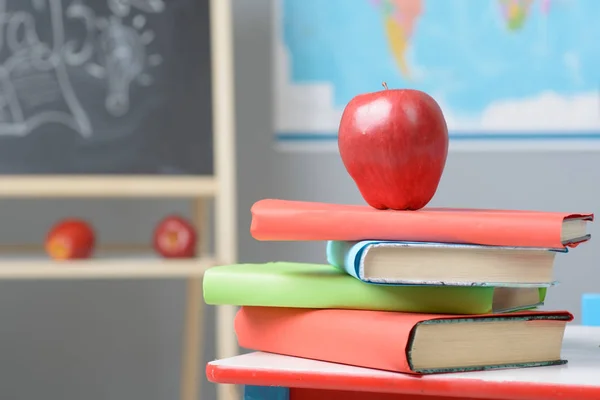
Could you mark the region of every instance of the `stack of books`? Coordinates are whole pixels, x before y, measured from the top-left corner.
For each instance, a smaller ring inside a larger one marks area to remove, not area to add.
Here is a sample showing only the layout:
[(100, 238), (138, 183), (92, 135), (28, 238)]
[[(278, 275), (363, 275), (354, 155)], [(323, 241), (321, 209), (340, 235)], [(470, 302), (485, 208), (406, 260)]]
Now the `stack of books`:
[(204, 297), (207, 304), (242, 306), (236, 315), (235, 328), (239, 345), (247, 349), (397, 372), (417, 374), (553, 365), (568, 362), (560, 358), (565, 325), (574, 318), (568, 311), (541, 311), (547, 290), (557, 283), (553, 278), (555, 257), (568, 253), (568, 249), (590, 240), (586, 225), (593, 220), (593, 214), (573, 214), (554, 212), (427, 208), (416, 211), (381, 211), (370, 207), (267, 199), (257, 202), (252, 208), (252, 236), (258, 240), (283, 241), (321, 241), (326, 243), (326, 264), (285, 262), (227, 265), (209, 269), (204, 276)]

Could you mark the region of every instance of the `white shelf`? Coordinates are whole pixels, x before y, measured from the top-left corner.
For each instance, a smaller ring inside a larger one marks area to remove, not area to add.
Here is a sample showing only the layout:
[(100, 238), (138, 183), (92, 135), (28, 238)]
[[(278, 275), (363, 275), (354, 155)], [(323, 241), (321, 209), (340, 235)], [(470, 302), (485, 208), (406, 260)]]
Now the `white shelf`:
[(90, 175), (37, 175), (33, 176), (21, 175), (1, 175), (0, 180), (0, 197), (64, 198), (69, 197), (82, 198), (86, 197), (117, 198), (137, 197), (186, 198), (211, 197), (215, 196), (218, 190), (217, 179), (213, 176), (164, 176), (132, 175), (124, 176)]
[(0, 260), (0, 280), (53, 280), (76, 279), (82, 280), (109, 279), (163, 279), (201, 277), (207, 269), (215, 265), (214, 260), (205, 258), (195, 259), (178, 259), (124, 258), (108, 258), (104, 259), (97, 259), (66, 261), (57, 261), (45, 259), (36, 260), (14, 259), (16, 260), (4, 259)]

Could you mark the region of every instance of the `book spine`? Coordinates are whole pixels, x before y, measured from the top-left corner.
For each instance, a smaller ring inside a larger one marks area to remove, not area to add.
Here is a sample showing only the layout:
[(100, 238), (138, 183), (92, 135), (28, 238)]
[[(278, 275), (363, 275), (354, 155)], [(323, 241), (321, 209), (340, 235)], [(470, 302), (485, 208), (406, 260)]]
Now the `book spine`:
[[(466, 243), (484, 245), (530, 247), (564, 249), (565, 245), (560, 238), (564, 219), (580, 216), (575, 214), (498, 210), (426, 209), (415, 212), (398, 212), (374, 211), (368, 208), (306, 202), (264, 200), (255, 203), (251, 210), (252, 215), (251, 234), (255, 239), (263, 241), (324, 241), (328, 240), (355, 241), (369, 239), (426, 242), (453, 243)], [(566, 246), (573, 247), (590, 239), (589, 234)], [(591, 220), (592, 215), (582, 215)]]
[(356, 268), (356, 256), (352, 250), (356, 247), (356, 242), (342, 241), (328, 241), (327, 243), (326, 252), (327, 262), (351, 276), (361, 281), (365, 282), (361, 277), (359, 268)]
[[(208, 305), (260, 306), (323, 309), (330, 308), (364, 310), (394, 311), (428, 313), (461, 314), (479, 314), (491, 312), (492, 307), (494, 287), (426, 286), (411, 285), (406, 286), (366, 284), (329, 266), (320, 273), (285, 277), (244, 274), (220, 274), (217, 267), (208, 270), (203, 279), (204, 299)], [(340, 276), (335, 276), (332, 272), (336, 272)]]
[(238, 312), (234, 321), (236, 335), (240, 346), (247, 349), (324, 361), (399, 372), (411, 373), (406, 356), (406, 346), (410, 331), (415, 326), (412, 322), (398, 323), (398, 316), (393, 313), (385, 313), (365, 311), (319, 310), (293, 310), (280, 308), (258, 307), (242, 307)]

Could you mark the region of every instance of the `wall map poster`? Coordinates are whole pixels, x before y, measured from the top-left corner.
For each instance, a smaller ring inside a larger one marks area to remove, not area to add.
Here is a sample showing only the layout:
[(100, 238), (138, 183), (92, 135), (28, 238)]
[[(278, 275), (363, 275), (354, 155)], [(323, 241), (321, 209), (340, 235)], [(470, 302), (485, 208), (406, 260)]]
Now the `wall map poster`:
[(600, 146), (600, 45), (600, 0), (275, 0), (274, 69), (274, 126), (277, 145), (283, 149), (336, 149), (338, 124), (345, 104), (356, 94), (380, 90), (384, 80), (390, 88), (415, 88), (429, 93), (440, 103), (448, 123), (452, 149), (579, 149)]

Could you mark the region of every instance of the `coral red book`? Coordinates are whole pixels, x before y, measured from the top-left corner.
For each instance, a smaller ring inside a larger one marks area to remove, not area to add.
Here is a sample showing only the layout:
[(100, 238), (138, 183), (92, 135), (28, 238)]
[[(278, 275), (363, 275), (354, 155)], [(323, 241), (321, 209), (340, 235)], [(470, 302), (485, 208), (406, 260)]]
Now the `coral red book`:
[(322, 241), (331, 240), (346, 241), (379, 240), (450, 243), (463, 243), (496, 246), (533, 247), (559, 249), (575, 246), (590, 239), (591, 235), (587, 234), (587, 225), (595, 217), (590, 213), (576, 213), (506, 210), (444, 208), (426, 208), (415, 211), (378, 210), (366, 205), (349, 205), (270, 199), (257, 201), (251, 208), (252, 217), (251, 234), (255, 239), (263, 241)]
[(568, 361), (560, 358), (565, 325), (574, 318), (568, 311), (547, 312), (535, 311), (496, 315), (483, 315), (473, 316), (422, 314), (376, 311), (325, 309), (318, 310), (266, 307), (241, 307), (235, 319), (235, 329), (239, 345), (247, 349), (350, 365), (413, 374), (421, 374), (541, 366), (563, 364)]

